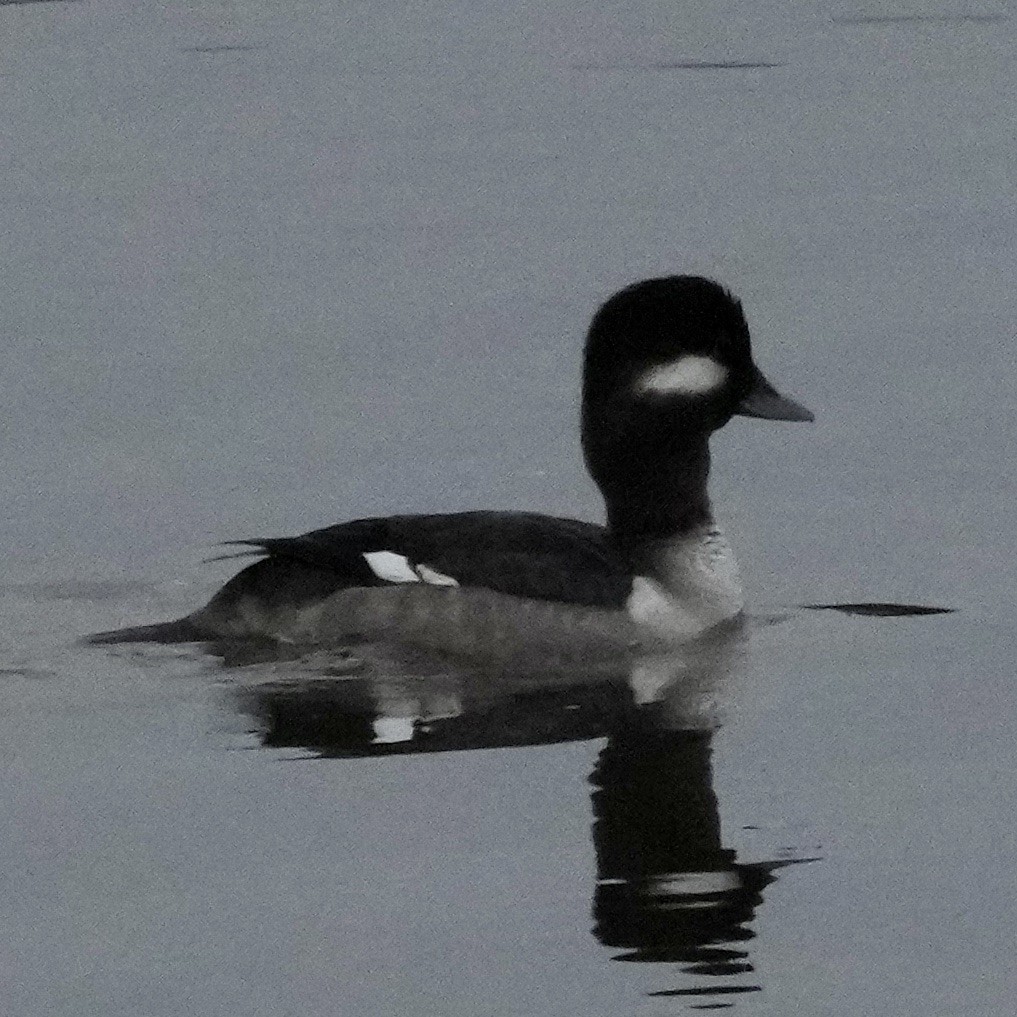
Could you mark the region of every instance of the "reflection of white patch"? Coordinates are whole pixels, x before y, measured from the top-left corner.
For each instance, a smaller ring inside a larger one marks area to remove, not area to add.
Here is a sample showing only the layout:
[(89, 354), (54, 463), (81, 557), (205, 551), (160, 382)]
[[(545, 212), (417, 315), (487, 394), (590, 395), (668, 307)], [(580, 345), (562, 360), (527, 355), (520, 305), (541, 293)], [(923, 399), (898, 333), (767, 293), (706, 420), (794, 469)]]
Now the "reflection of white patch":
[(385, 581), (397, 583), (420, 582), (420, 576), (414, 571), (406, 557), (389, 551), (364, 552), (363, 556), (368, 565), (377, 577)]
[(427, 584), (441, 586), (459, 586), (457, 580), (425, 565), (413, 566), (405, 556), (389, 551), (364, 552), (363, 557), (376, 576), (384, 581), (396, 583), (410, 583), (423, 582)]
[(666, 657), (653, 659), (648, 659), (637, 664), (629, 674), (629, 683), (636, 704), (641, 706), (658, 701), (664, 691), (688, 671), (688, 666), (682, 661)]
[(686, 355), (672, 362), (659, 365), (649, 370), (638, 379), (635, 388), (641, 394), (658, 394), (691, 395), (704, 394), (714, 390), (720, 386), (727, 376), (727, 369), (710, 356)]
[(650, 896), (659, 897), (676, 895), (684, 896), (723, 893), (737, 888), (743, 885), (737, 874), (727, 870), (698, 872), (692, 871), (675, 873), (663, 878), (655, 879), (646, 891)]
[(414, 738), (414, 719), (410, 717), (377, 717), (373, 722), (374, 742), (378, 744), (391, 744), (410, 741)]

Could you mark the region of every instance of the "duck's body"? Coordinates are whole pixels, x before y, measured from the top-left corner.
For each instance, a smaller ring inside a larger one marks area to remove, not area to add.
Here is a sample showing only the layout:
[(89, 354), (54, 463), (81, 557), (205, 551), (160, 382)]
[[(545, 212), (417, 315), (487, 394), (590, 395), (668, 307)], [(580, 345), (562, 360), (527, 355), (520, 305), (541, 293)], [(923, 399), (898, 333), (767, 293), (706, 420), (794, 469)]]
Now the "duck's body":
[[(737, 616), (743, 605), (734, 556), (714, 523), (707, 492), (710, 434), (735, 414), (791, 420), (812, 419), (807, 410), (777, 394), (751, 361), (748, 330), (740, 305), (716, 283), (694, 277), (672, 277), (635, 284), (609, 300), (595, 316), (586, 345), (583, 396), (583, 445), (587, 466), (606, 499), (608, 526), (530, 513), (488, 511), (360, 519), (293, 537), (241, 542), (263, 557), (230, 580), (206, 606), (180, 620), (92, 636), (96, 642), (269, 638), (290, 642), (341, 642), (387, 635), (429, 645), (461, 648), (475, 638), (489, 639), (491, 619), (523, 640), (540, 630), (549, 615), (570, 616), (573, 629), (610, 631), (613, 638), (688, 639)], [(471, 634), (468, 622), (481, 616), (487, 623)]]

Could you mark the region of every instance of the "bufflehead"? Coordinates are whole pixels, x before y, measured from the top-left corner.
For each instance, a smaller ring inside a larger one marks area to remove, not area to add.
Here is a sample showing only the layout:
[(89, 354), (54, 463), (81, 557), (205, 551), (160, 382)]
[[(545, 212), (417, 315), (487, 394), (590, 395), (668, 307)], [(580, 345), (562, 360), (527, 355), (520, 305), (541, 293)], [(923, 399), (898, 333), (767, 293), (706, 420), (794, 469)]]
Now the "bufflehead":
[[(737, 414), (774, 420), (811, 421), (811, 412), (776, 391), (752, 360), (748, 327), (739, 301), (718, 283), (696, 276), (676, 276), (636, 282), (608, 299), (594, 316), (586, 341), (583, 378), (582, 443), (586, 466), (605, 498), (607, 526), (515, 510), (359, 519), (291, 537), (236, 542), (260, 558), (228, 581), (206, 606), (178, 620), (96, 634), (88, 638), (97, 643), (265, 638), (288, 642), (316, 642), (386, 632), (438, 646), (453, 645), (467, 598), (488, 618), (515, 616), (524, 638), (556, 640), (545, 622), (550, 608), (568, 608), (601, 622), (614, 617), (628, 630), (688, 640), (739, 616), (744, 602), (734, 556), (713, 518), (707, 492), (710, 435)], [(476, 625), (466, 638), (477, 639)]]

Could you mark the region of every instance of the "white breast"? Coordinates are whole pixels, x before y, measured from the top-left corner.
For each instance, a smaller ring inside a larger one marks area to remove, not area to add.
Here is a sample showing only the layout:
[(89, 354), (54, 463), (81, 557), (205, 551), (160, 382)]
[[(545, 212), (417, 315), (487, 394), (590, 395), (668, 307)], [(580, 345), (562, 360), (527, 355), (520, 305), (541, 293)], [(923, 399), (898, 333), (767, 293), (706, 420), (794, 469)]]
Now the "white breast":
[(650, 561), (649, 575), (636, 575), (626, 606), (629, 616), (638, 624), (670, 638), (690, 638), (738, 615), (744, 607), (742, 586), (734, 553), (719, 529), (713, 527), (673, 540), (659, 542)]

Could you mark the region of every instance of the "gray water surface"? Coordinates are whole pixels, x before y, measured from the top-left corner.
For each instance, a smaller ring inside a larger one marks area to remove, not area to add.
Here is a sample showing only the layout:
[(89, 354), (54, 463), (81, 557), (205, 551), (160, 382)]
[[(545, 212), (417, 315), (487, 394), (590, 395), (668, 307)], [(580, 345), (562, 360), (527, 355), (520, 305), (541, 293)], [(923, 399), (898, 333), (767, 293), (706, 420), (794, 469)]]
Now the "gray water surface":
[[(104, 4), (8, 3), (0, 14), (0, 297), (4, 578), (0, 590), (0, 729), (4, 925), (0, 1010), (23, 1017), (175, 1015), (622, 1015), (727, 1007), (747, 1015), (1010, 1016), (1016, 994), (1014, 942), (1015, 492), (1013, 25), (1007, 6), (727, 3), (702, 10), (644, 2), (541, 8), (508, 4)], [(715, 439), (714, 503), (741, 561), (757, 623), (738, 671), (697, 697), (681, 681), (638, 692), (627, 675), (370, 677), (284, 662), (223, 662), (198, 647), (82, 649), (85, 632), (176, 616), (201, 603), (233, 569), (203, 562), (223, 539), (288, 533), (371, 513), (507, 507), (598, 519), (601, 505), (581, 466), (576, 429), (581, 337), (597, 303), (630, 280), (676, 271), (717, 276), (743, 299), (762, 368), (818, 414), (809, 428), (736, 421)], [(884, 617), (800, 610), (796, 604), (887, 602), (954, 607), (954, 614)]]

